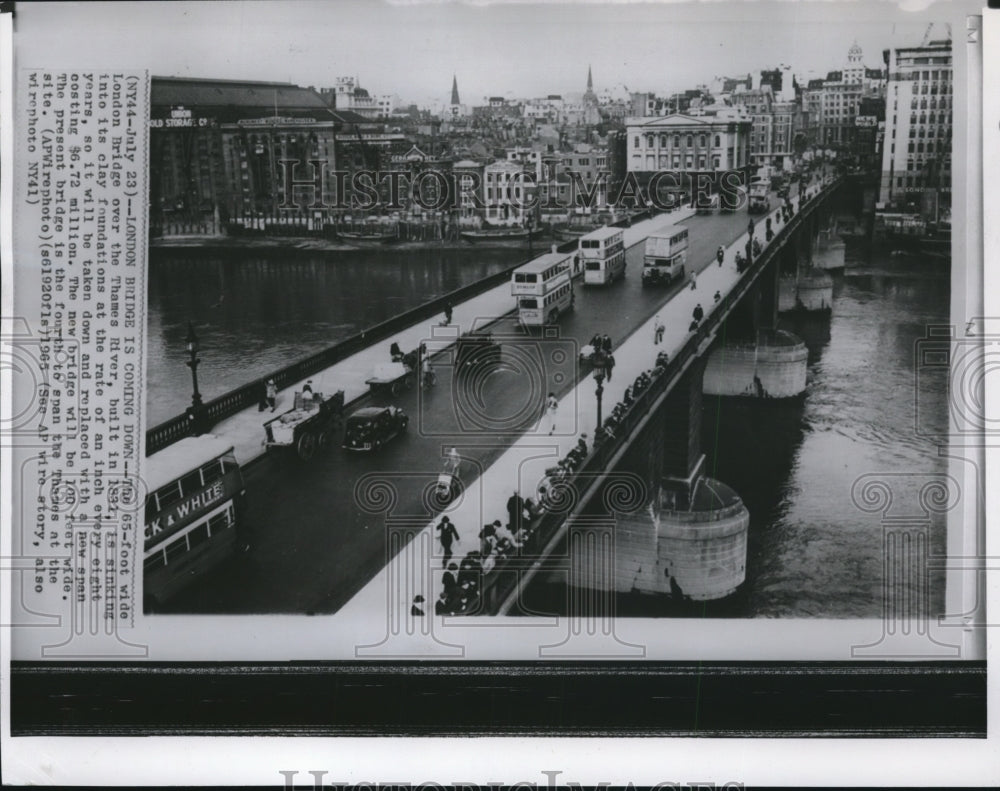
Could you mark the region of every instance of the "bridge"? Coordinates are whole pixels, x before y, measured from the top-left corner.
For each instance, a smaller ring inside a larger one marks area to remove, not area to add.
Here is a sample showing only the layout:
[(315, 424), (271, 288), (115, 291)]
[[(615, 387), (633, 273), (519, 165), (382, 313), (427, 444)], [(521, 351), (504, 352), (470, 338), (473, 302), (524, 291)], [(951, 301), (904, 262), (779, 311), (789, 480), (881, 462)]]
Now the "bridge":
[[(747, 243), (747, 213), (667, 214), (640, 221), (625, 229), (630, 275), (611, 288), (577, 288), (576, 311), (561, 318), (558, 330), (529, 335), (513, 320), (508, 272), (451, 295), (281, 372), (282, 398), (311, 376), (318, 390), (345, 389), (349, 404), (395, 403), (411, 414), (410, 432), (375, 456), (348, 455), (337, 450), (304, 464), (274, 454), (262, 456), (258, 382), (208, 404), (223, 415), (187, 415), (150, 430), (150, 448), (190, 431), (193, 417), (214, 433), (232, 438), (247, 475), (250, 550), (225, 573), (211, 575), (164, 608), (176, 612), (387, 612), (403, 618), (418, 594), (430, 610), (440, 594), (444, 562), (433, 531), (442, 511), (431, 495), (445, 452), (455, 446), (463, 458), (463, 494), (444, 509), (460, 533), (455, 560), (480, 546), (479, 529), (496, 520), (507, 522), (505, 503), (514, 490), (532, 497), (549, 470), (587, 433), (588, 456), (573, 474), (552, 488), (547, 508), (525, 525), (524, 544), (490, 568), (460, 611), (467, 615), (520, 612), (519, 591), (566, 545), (577, 586), (610, 594), (622, 587), (712, 599), (738, 586), (744, 573), (747, 515), (737, 494), (705, 475), (699, 445), (701, 392), (758, 397), (795, 396), (805, 385), (805, 346), (774, 329), (779, 308), (829, 309), (829, 277), (802, 269), (821, 226), (818, 217), (840, 183), (829, 179), (793, 196), (791, 216), (777, 209), (753, 219), (763, 250), (742, 273), (737, 271), (734, 254)], [(436, 356), (437, 387), (393, 397), (368, 394), (363, 382), (374, 360), (384, 361), (390, 339), (409, 349), (423, 341)], [(678, 221), (690, 228), (689, 268), (696, 270), (696, 289), (683, 282), (665, 290), (641, 288), (639, 274), (644, 238)], [(596, 331), (612, 335), (617, 365), (602, 391), (605, 416), (644, 370), (652, 372), (650, 384), (633, 398), (611, 437), (594, 447), (598, 396), (588, 370), (577, 365), (578, 347)], [(462, 386), (448, 364), (454, 340), (462, 331), (487, 326), (503, 346), (503, 363)], [(558, 427), (552, 436), (539, 420), (546, 392), (559, 396)], [(455, 306), (452, 326), (437, 326), (445, 300)], [(695, 330), (690, 329), (692, 309), (700, 302), (706, 315)], [(653, 326), (658, 319), (665, 325), (664, 343), (654, 345)], [(718, 245), (727, 247), (723, 267), (715, 262)], [(593, 503), (603, 503), (604, 520), (593, 518)], [(667, 351), (668, 362), (655, 371), (659, 351)], [(764, 240), (769, 219), (773, 238)], [(711, 555), (709, 566), (696, 559)]]

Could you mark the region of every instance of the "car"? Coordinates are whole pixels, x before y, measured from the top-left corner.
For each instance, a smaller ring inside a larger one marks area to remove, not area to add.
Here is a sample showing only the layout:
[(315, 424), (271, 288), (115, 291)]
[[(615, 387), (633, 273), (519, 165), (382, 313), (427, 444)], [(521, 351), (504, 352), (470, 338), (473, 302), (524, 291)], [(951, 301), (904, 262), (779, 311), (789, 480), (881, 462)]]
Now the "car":
[(367, 407), (357, 410), (347, 418), (343, 444), (344, 449), (359, 451), (377, 451), (386, 443), (406, 430), (408, 423), (408, 417), (403, 410), (397, 407), (389, 406), (385, 407)]

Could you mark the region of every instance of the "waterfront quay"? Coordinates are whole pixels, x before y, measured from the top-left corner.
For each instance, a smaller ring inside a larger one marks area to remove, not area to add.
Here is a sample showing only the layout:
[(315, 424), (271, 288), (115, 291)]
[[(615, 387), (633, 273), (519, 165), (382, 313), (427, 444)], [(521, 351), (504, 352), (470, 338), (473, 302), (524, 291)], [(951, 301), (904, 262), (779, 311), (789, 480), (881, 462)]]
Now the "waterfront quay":
[[(359, 456), (336, 448), (305, 463), (279, 451), (264, 455), (262, 422), (270, 417), (251, 407), (217, 424), (210, 431), (231, 440), (241, 463), (247, 466), (246, 551), (161, 608), (168, 612), (331, 612), (377, 604), (379, 613), (409, 604), (421, 595), (430, 609), (439, 596), (443, 557), (433, 535), (439, 511), (427, 497), (451, 447), (461, 455), (464, 494), (446, 508), (459, 533), (456, 556), (478, 547), (481, 525), (506, 518), (505, 503), (515, 489), (525, 497), (533, 495), (546, 472), (586, 435), (592, 447), (597, 407), (593, 381), (578, 368), (577, 352), (597, 332), (611, 336), (617, 364), (603, 391), (608, 412), (640, 373), (651, 368), (658, 350), (673, 355), (691, 340), (691, 313), (700, 303), (710, 318), (716, 292), (724, 299), (742, 278), (733, 261), (747, 241), (747, 212), (694, 215), (689, 211), (658, 216), (623, 229), (631, 263), (626, 280), (607, 288), (576, 288), (576, 309), (560, 318), (557, 334), (526, 333), (513, 318), (509, 281), (455, 306), (451, 325), (441, 327), (441, 316), (415, 324), (311, 377), (314, 390), (328, 394), (343, 389), (350, 409), (367, 403), (398, 405), (411, 417), (410, 430), (376, 454)], [(690, 229), (689, 270), (697, 276), (695, 291), (684, 281), (664, 290), (642, 288), (637, 265), (646, 236), (680, 221)], [(426, 390), (414, 389), (395, 396), (368, 394), (365, 382), (376, 364), (388, 361), (388, 346), (394, 340), (406, 351), (424, 343), (436, 355), (437, 386)], [(448, 360), (448, 347), (459, 334), (485, 325), (502, 346), (504, 363), (476, 384), (476, 404), (460, 391)], [(546, 392), (554, 392), (559, 400), (556, 432), (540, 419)], [(471, 429), (462, 420), (478, 413), (504, 421), (504, 431)], [(306, 380), (285, 387), (279, 395), (279, 411), (289, 407), (291, 396)], [(419, 547), (423, 560), (405, 571), (406, 584), (398, 584), (403, 563), (412, 564), (412, 550)], [(653, 326), (658, 319), (665, 327), (663, 344), (654, 344)], [(795, 196), (793, 205), (816, 196), (821, 186), (813, 184), (806, 196)], [(725, 247), (725, 264), (719, 267), (714, 256), (719, 245)], [(760, 229), (778, 211), (754, 218)]]

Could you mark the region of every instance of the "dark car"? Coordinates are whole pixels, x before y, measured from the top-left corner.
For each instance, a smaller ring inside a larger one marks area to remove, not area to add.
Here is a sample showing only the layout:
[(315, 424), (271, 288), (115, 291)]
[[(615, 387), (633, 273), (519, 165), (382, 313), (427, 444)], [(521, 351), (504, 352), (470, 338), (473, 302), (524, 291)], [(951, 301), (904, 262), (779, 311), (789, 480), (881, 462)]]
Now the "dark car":
[(387, 407), (370, 407), (359, 409), (348, 417), (346, 422), (343, 447), (349, 450), (368, 451), (377, 451), (387, 442), (407, 429), (408, 418), (404, 411), (397, 407), (389, 406)]
[(457, 341), (456, 364), (458, 368), (491, 365), (499, 363), (501, 359), (501, 347), (488, 332), (475, 332), (460, 337)]

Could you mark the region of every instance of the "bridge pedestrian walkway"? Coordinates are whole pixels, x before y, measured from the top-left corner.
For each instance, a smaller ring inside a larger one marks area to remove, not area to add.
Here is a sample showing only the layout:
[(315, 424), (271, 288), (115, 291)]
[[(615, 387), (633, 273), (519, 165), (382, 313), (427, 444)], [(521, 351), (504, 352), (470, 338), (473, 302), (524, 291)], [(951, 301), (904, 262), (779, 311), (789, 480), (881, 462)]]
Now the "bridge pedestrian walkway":
[[(515, 490), (523, 497), (535, 497), (538, 485), (545, 477), (545, 469), (556, 465), (585, 434), (588, 448), (592, 447), (596, 422), (597, 399), (595, 381), (588, 375), (559, 401), (555, 432), (549, 436), (549, 423), (543, 417), (533, 431), (524, 434), (488, 467), (447, 512), (460, 537), (453, 547), (454, 563), (480, 546), (479, 533), (483, 526), (496, 520), (507, 524), (506, 502)], [(612, 381), (604, 381), (603, 414), (607, 416), (639, 374), (654, 367), (657, 353), (665, 350), (673, 359), (688, 340), (694, 307), (701, 303), (707, 321), (715, 308), (714, 293), (718, 291), (722, 300), (742, 278), (735, 265), (736, 252), (744, 250), (749, 234), (745, 233), (725, 248), (724, 262), (721, 268), (714, 257), (706, 261), (687, 261), (695, 276), (696, 288), (685, 287), (669, 299), (657, 314), (641, 325), (614, 350), (615, 362)], [(442, 590), (443, 554), (435, 530), (441, 515), (430, 522), (408, 548), (388, 560), (386, 566), (342, 610), (346, 617), (371, 618), (372, 613), (385, 612), (398, 619), (408, 613), (416, 595), (423, 596), (423, 610), (429, 617)], [(755, 219), (755, 237), (760, 239), (763, 252), (768, 246), (763, 237), (766, 220), (780, 215), (780, 206)], [(792, 200), (795, 213), (826, 184), (814, 184)], [(426, 633), (411, 629), (408, 635), (397, 635), (401, 640), (426, 645)], [(666, 327), (662, 343), (653, 343), (657, 316)], [(678, 217), (660, 217), (648, 222), (659, 222), (659, 228), (677, 221)], [(631, 230), (648, 235), (652, 229), (637, 227)], [(413, 560), (429, 556), (433, 559), (429, 564)]]
[[(391, 338), (370, 346), (310, 377), (313, 391), (328, 396), (343, 389), (346, 404), (369, 391), (364, 381), (369, 378), (376, 366), (390, 361), (389, 346), (394, 340), (405, 353), (434, 336), (434, 350), (442, 350), (454, 343), (446, 341), (511, 312), (514, 304), (508, 281), (469, 300), (453, 306), (452, 324), (446, 327), (425, 321), (417, 322)], [(232, 441), (238, 462), (243, 466), (265, 454), (263, 423), (274, 416), (269, 411), (261, 412), (254, 406), (221, 421), (212, 428), (211, 433)], [(624, 231), (626, 247), (636, 243), (658, 229), (681, 221), (695, 213), (689, 207), (639, 222)], [(308, 380), (303, 380), (278, 392), (275, 415), (289, 409), (295, 392), (301, 390)]]

